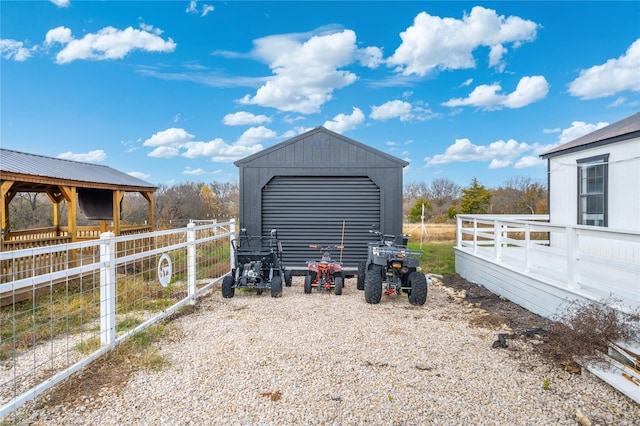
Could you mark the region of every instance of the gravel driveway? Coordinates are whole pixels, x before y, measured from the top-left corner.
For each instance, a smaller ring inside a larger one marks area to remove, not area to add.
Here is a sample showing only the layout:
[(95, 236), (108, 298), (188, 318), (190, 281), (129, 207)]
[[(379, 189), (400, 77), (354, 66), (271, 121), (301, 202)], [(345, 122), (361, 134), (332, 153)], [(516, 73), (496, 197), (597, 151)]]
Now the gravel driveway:
[(586, 416), (581, 424), (640, 425), (640, 406), (597, 379), (569, 373), (542, 363), (530, 350), (535, 341), (513, 340), (507, 349), (491, 349), (497, 334), (508, 328), (491, 321), (478, 321), (488, 313), (456, 297), (456, 291), (435, 282), (430, 286), (426, 305), (418, 307), (410, 306), (406, 297), (384, 297), (378, 306), (365, 303), (363, 293), (356, 289), (355, 279), (347, 279), (342, 297), (325, 292), (303, 293), (302, 277), (296, 277), (281, 299), (238, 290), (234, 298), (224, 300), (218, 290), (201, 300), (195, 313), (178, 318), (170, 325), (176, 329), (158, 344), (158, 350), (171, 362), (159, 371), (136, 371), (122, 383), (105, 385), (89, 393), (79, 392), (73, 399), (24, 412), (19, 423), (55, 425), (208, 425), (212, 424), (255, 425), (577, 425), (576, 412)]

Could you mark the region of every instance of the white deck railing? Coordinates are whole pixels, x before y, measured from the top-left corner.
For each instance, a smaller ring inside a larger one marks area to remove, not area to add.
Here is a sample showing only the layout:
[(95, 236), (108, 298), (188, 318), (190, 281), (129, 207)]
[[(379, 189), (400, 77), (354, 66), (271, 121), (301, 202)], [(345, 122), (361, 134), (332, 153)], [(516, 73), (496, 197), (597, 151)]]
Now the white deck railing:
[[(192, 221), (186, 228), (127, 236), (115, 237), (110, 232), (102, 234), (99, 240), (4, 252), (0, 252), (1, 275), (0, 294), (13, 298), (14, 302), (0, 308), (0, 419), (109, 351), (128, 338), (167, 317), (185, 305), (194, 303), (197, 297), (209, 289), (230, 271), (232, 261), (230, 241), (235, 237), (235, 220), (223, 223)], [(39, 267), (35, 257), (45, 256), (65, 260), (64, 268)]]
[(624, 310), (640, 308), (640, 232), (588, 226), (559, 225), (548, 223), (548, 215), (457, 215), (457, 249), (502, 266), (518, 273), (542, 279), (557, 287), (593, 300), (612, 299), (620, 302)]

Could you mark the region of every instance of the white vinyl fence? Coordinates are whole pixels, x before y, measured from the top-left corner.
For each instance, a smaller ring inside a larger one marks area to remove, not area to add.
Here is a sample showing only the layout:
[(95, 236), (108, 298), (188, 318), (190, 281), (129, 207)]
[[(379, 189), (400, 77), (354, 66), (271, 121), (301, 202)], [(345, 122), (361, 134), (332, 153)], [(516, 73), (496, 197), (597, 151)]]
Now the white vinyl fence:
[(230, 241), (236, 236), (235, 220), (223, 223), (208, 221), (191, 221), (185, 228), (128, 236), (116, 237), (110, 232), (102, 234), (100, 240), (89, 241), (5, 252), (0, 252), (0, 295), (2, 302), (0, 309), (0, 419), (114, 348), (124, 340), (167, 317), (185, 305), (195, 303), (197, 297), (217, 283), (230, 271), (232, 261)]
[[(548, 215), (457, 215), (456, 263), (470, 278), (485, 285), (493, 291), (515, 301), (539, 314), (546, 315), (545, 308), (539, 311), (531, 308), (529, 304), (539, 306), (550, 305), (550, 300), (573, 299), (577, 296), (592, 300), (613, 299), (620, 302), (620, 308), (626, 311), (640, 308), (640, 232), (581, 225), (561, 225), (548, 223)], [(531, 286), (537, 286), (545, 290), (536, 293)], [(485, 268), (482, 264), (493, 264), (494, 268)], [(548, 312), (553, 312), (556, 307), (548, 306)], [(533, 300), (536, 298), (548, 298), (548, 300)]]

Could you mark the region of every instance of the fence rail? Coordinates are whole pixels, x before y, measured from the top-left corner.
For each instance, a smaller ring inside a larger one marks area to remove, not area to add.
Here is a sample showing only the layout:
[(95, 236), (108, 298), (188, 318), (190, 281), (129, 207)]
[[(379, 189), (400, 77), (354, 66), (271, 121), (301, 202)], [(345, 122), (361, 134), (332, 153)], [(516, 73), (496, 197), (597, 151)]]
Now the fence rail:
[(489, 261), (506, 266), (519, 273), (539, 277), (557, 286), (594, 300), (609, 298), (622, 302), (620, 306), (633, 309), (640, 307), (640, 232), (576, 225), (559, 225), (548, 223), (548, 215), (526, 215), (522, 216), (500, 215), (458, 215), (457, 220), (457, 248)]
[[(229, 271), (232, 260), (230, 241), (236, 236), (235, 220), (223, 223), (201, 221), (189, 223), (186, 228), (116, 237), (110, 232), (103, 233), (98, 240), (27, 249), (0, 253), (0, 262), (3, 266), (0, 294), (12, 301), (0, 309), (0, 419), (114, 348), (124, 340), (161, 320), (187, 304), (195, 303), (196, 298), (214, 285)], [(57, 260), (46, 267), (38, 266), (42, 257)], [(20, 268), (20, 274), (12, 273)]]

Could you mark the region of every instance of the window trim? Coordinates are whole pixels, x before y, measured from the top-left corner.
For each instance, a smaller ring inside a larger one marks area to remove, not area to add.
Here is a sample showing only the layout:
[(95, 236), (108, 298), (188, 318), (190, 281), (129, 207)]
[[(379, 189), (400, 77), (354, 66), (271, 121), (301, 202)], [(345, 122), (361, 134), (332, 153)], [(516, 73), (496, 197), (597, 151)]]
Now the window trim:
[[(580, 225), (606, 227), (608, 227), (608, 187), (609, 179), (608, 177), (609, 153), (576, 160), (577, 164), (577, 224)], [(583, 197), (582, 188), (582, 182), (583, 172), (586, 166), (591, 164), (596, 165), (603, 165), (603, 190), (602, 194), (603, 198), (603, 225), (588, 225), (581, 222), (582, 218), (581, 203)]]

